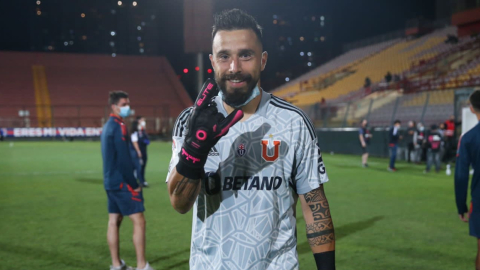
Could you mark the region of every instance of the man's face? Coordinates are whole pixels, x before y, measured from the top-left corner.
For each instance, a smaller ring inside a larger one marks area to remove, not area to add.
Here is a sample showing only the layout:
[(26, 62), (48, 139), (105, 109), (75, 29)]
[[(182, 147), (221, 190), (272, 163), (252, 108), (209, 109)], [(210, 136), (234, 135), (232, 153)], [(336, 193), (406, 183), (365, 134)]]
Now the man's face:
[(130, 104), (129, 99), (127, 98), (120, 98), (120, 99), (117, 104), (112, 104), (111, 107), (113, 113), (119, 115), (120, 113), (120, 108), (125, 106), (129, 106)]
[(249, 29), (244, 29), (240, 30), (234, 30), (228, 31), (222, 30), (217, 32), (213, 40), (212, 48), (213, 52), (210, 56), (211, 63), (215, 73), (215, 79), (220, 89), (225, 97), (225, 102), (229, 105), (235, 107), (244, 103), (250, 97), (260, 78), (260, 73), (264, 70), (268, 56), (266, 52), (262, 52), (262, 46), (253, 30)]
[(362, 122), (362, 126), (365, 127), (366, 127), (368, 123), (367, 120), (363, 120)]

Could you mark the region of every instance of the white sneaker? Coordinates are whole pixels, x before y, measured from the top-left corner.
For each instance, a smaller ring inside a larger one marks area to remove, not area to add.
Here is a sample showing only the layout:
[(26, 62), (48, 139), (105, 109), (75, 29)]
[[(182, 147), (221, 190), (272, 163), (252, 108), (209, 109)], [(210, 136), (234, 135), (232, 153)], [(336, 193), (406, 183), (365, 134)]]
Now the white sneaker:
[(150, 266), (148, 262), (147, 261), (145, 268), (142, 269), (136, 268), (136, 270), (156, 270)]
[(129, 268), (127, 268), (127, 267), (124, 260), (121, 260), (121, 266), (115, 267), (111, 265), (110, 268), (110, 270), (129, 270)]

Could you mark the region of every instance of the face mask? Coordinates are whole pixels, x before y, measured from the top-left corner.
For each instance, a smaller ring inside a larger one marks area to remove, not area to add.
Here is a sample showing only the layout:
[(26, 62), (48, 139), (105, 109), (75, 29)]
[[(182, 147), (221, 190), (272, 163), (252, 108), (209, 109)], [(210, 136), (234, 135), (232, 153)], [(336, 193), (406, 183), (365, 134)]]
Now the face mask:
[[(253, 90), (250, 96), (244, 103), (234, 107), (236, 108), (240, 108), (244, 106), (250, 102), (252, 100), (259, 95), (260, 95), (260, 91), (258, 85), (253, 89)], [(225, 98), (222, 91), (220, 89), (219, 94), (220, 98), (223, 100), (225, 100)]]
[(127, 105), (127, 106), (120, 107), (120, 111), (119, 116), (122, 116), (120, 117), (125, 118), (129, 116), (131, 112), (130, 110), (130, 106)]
[(146, 122), (143, 121), (140, 123), (141, 127), (145, 128), (146, 126)]

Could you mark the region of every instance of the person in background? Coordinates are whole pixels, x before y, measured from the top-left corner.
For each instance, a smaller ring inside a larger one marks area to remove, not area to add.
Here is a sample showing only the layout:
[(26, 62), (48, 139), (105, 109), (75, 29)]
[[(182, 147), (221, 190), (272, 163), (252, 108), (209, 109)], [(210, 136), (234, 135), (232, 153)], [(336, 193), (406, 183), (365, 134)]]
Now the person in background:
[(423, 125), (421, 122), (417, 124), (417, 133), (415, 151), (415, 161), (417, 164), (424, 160), (426, 160), (426, 148), (424, 143), (425, 139), (425, 130)]
[(389, 133), (389, 141), (390, 157), (390, 161), (388, 169), (390, 171), (397, 171), (395, 164), (397, 153), (398, 147), (398, 143), (401, 138), (400, 133), (401, 121), (399, 120), (395, 120), (394, 125), (390, 128)]
[(139, 122), (138, 120), (134, 120), (131, 125), (130, 137), (131, 139), (130, 149), (130, 153), (132, 158), (132, 161), (134, 165), (135, 171), (136, 176), (143, 188), (145, 181), (142, 174), (141, 173), (141, 167), (143, 163), (142, 153), (139, 146), (139, 131), (140, 127)]
[[(477, 238), (477, 246), (476, 269), (480, 269), (480, 184), (480, 124), (478, 124), (463, 135), (460, 141), (458, 149), (455, 171), (455, 190), (456, 204), (460, 220), (464, 222), (469, 222), (470, 235)], [(470, 97), (470, 110), (480, 122), (480, 90), (475, 90)], [(471, 194), (470, 211), (466, 203), (469, 183), (469, 175), (470, 165), (474, 172), (471, 183)], [(469, 211), (468, 218), (465, 215)]]
[[(415, 160), (415, 150), (417, 142), (416, 140), (417, 134), (417, 130), (415, 126), (415, 122), (413, 121), (408, 121), (408, 126), (406, 138), (407, 144), (407, 160), (409, 163), (413, 160)], [(413, 154), (413, 158), (412, 160), (412, 156)]]
[(435, 165), (436, 172), (438, 173), (440, 169), (440, 162), (441, 164), (440, 155), (440, 151), (442, 142), (442, 138), (440, 133), (438, 131), (438, 126), (436, 125), (432, 125), (429, 132), (428, 132), (426, 141), (427, 155), (427, 164), (424, 173), (429, 173), (433, 162)]
[(368, 155), (369, 155), (368, 151), (368, 147), (370, 140), (372, 136), (367, 128), (368, 126), (368, 122), (365, 118), (361, 123), (361, 127), (359, 129), (359, 139), (362, 149), (362, 166), (366, 168), (367, 166), (368, 168)]
[(440, 123), (439, 127), (438, 128), (438, 132), (441, 134), (442, 138), (444, 137), (446, 128), (445, 129), (445, 125), (444, 123)]
[(455, 152), (456, 142), (455, 134), (456, 128), (458, 124), (461, 124), (461, 122), (456, 122), (455, 119), (454, 115), (451, 115), (449, 119), (444, 123), (445, 127), (444, 139), (445, 141), (445, 151), (444, 162), (448, 164), (452, 161), (455, 156)]
[(4, 140), (3, 129), (0, 128), (0, 141), (3, 141)]
[(146, 131), (146, 121), (145, 117), (139, 116), (138, 115), (137, 120), (139, 124), (138, 137), (138, 145), (141, 152), (141, 158), (142, 160), (141, 165), (141, 169), (140, 173), (141, 175), (141, 179), (143, 179), (143, 185), (144, 187), (148, 187), (148, 183), (145, 178), (145, 172), (147, 161), (147, 147), (150, 143), (149, 138)]
[(130, 139), (124, 119), (130, 115), (130, 103), (128, 94), (121, 91), (110, 92), (109, 101), (111, 112), (109, 119), (103, 127), (101, 137), (101, 148), (103, 163), (104, 186), (108, 200), (108, 210), (109, 216), (107, 234), (107, 240), (110, 251), (112, 263), (110, 270), (128, 270), (124, 261), (120, 259), (119, 250), (119, 231), (122, 221), (125, 216), (129, 217), (133, 224), (133, 244), (135, 248), (137, 260), (137, 270), (154, 270), (145, 259), (145, 238), (146, 222), (143, 212), (145, 211), (142, 190), (136, 179), (130, 153)]

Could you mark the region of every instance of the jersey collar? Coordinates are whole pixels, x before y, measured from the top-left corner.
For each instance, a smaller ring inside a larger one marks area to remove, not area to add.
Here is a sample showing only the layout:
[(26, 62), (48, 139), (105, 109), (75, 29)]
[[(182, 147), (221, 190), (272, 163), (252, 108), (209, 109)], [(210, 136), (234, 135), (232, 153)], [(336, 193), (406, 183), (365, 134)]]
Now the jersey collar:
[(122, 122), (123, 122), (123, 118), (114, 114), (110, 114), (110, 117), (112, 117), (121, 121)]

